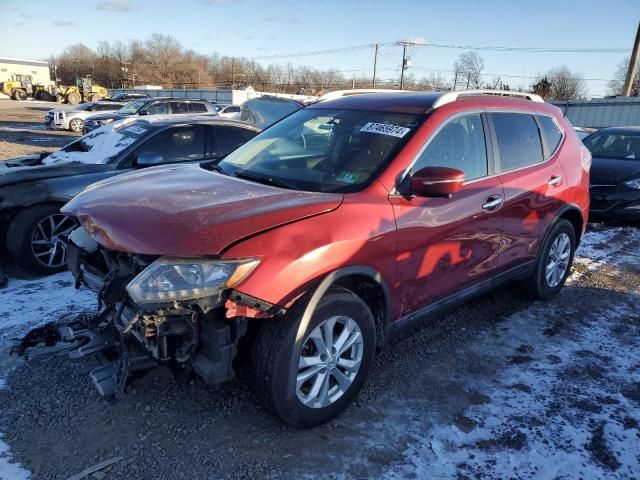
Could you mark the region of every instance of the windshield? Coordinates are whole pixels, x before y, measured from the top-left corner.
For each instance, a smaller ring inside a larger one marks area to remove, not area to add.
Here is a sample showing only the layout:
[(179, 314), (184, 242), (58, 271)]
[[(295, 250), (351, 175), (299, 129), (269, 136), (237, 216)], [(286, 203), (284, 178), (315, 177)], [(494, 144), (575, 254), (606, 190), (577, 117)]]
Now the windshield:
[(134, 114), (138, 112), (147, 102), (139, 100), (135, 100), (137, 101), (132, 101), (126, 104), (120, 109), (118, 111), (119, 114)]
[(222, 172), (293, 189), (320, 192), (337, 192), (344, 193), (357, 191), (363, 188), (380, 173), (400, 145), (418, 125), (419, 117), (415, 115), (343, 110), (305, 109), (295, 113), (266, 130), (227, 156), (217, 165)]
[(584, 145), (589, 149), (593, 157), (629, 160), (640, 160), (640, 132), (610, 133), (604, 132), (593, 134), (583, 140)]
[(76, 162), (92, 164), (106, 164), (115, 158), (126, 148), (132, 144), (143, 135), (149, 131), (149, 125), (142, 122), (129, 123), (125, 120), (125, 124), (107, 125), (95, 130), (63, 148), (51, 154), (43, 159), (43, 164), (51, 164), (65, 162)]

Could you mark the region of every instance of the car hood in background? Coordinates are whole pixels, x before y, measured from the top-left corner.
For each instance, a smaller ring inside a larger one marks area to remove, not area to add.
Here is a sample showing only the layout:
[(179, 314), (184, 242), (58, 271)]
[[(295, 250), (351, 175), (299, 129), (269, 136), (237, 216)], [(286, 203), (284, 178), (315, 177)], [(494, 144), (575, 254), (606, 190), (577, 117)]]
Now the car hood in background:
[(611, 159), (607, 158), (593, 157), (590, 173), (590, 181), (592, 185), (615, 185), (632, 178), (636, 178), (640, 177), (640, 160), (624, 159)]
[(98, 182), (87, 188), (63, 207), (62, 212), (77, 217), (98, 243), (110, 249), (141, 254), (190, 256), (220, 254), (231, 244), (248, 236), (307, 217), (331, 211), (339, 206), (343, 198), (342, 194), (311, 193), (282, 189), (224, 175), (206, 170), (197, 165), (181, 165), (168, 167), (156, 167)]
[(241, 110), (239, 119), (255, 125), (263, 129), (269, 126), (303, 107), (302, 103), (289, 99), (270, 96), (264, 96), (248, 100), (241, 105)]
[(20, 157), (5, 161), (0, 163), (0, 187), (14, 184), (60, 177), (71, 176), (94, 173), (111, 170), (113, 167), (107, 164), (86, 164), (74, 162), (43, 165), (41, 160), (49, 154), (45, 153)]
[(99, 120), (114, 119), (114, 120), (126, 118), (130, 116), (136, 114), (126, 114), (118, 113), (117, 114), (118, 110), (114, 110), (113, 112), (110, 112), (98, 114), (93, 114), (86, 118), (86, 120), (96, 121)]

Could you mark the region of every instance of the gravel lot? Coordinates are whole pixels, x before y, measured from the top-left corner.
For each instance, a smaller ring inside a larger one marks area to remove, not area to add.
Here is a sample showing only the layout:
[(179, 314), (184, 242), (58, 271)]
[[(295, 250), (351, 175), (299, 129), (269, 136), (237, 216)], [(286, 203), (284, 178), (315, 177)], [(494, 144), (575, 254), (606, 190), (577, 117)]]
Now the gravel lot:
[[(90, 292), (74, 290), (68, 272), (43, 279), (11, 279), (8, 287), (0, 292), (0, 372), (4, 386), (0, 393), (0, 478), (65, 479), (107, 459), (119, 460), (87, 478), (98, 479), (160, 479), (363, 478), (494, 479), (637, 478), (640, 471), (640, 295), (640, 232), (635, 226), (592, 225), (578, 252), (571, 280), (559, 296), (548, 302), (534, 302), (512, 284), (423, 324), (393, 343), (378, 357), (370, 379), (355, 404), (333, 423), (303, 432), (282, 425), (273, 415), (259, 408), (241, 379), (217, 388), (159, 378), (132, 387), (123, 400), (111, 405), (98, 398), (87, 374), (95, 366), (92, 360), (72, 361), (62, 356), (23, 361), (7, 355), (10, 342), (35, 326), (70, 312), (95, 311), (96, 301)], [(27, 103), (5, 110), (0, 101), (0, 116), (5, 119), (15, 108), (30, 109)], [(24, 128), (36, 139), (45, 132)]]
[(70, 108), (54, 102), (28, 101), (24, 102), (18, 102), (11, 100), (0, 100), (0, 161), (22, 155), (47, 151), (52, 151), (66, 144), (79, 135), (71, 132), (45, 129), (44, 124), (44, 118), (48, 110), (58, 107)]

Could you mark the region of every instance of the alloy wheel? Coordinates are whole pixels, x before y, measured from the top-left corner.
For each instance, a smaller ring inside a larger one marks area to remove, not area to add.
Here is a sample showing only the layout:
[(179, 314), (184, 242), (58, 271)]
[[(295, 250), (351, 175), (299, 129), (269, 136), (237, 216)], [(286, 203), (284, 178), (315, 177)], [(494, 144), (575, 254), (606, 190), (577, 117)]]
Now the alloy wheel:
[(569, 237), (566, 233), (561, 233), (554, 241), (551, 246), (548, 257), (547, 264), (545, 270), (545, 278), (548, 286), (554, 288), (560, 284), (563, 279), (568, 268), (571, 251), (571, 241)]
[(299, 357), (296, 384), (296, 394), (301, 403), (310, 408), (321, 408), (329, 406), (338, 400), (349, 388), (356, 377), (363, 358), (363, 339), (361, 329), (353, 319), (345, 316), (335, 316), (326, 320), (316, 327), (305, 340)]
[(66, 256), (67, 244), (69, 235), (78, 225), (76, 221), (70, 217), (60, 214), (53, 214), (42, 219), (36, 226), (32, 234), (31, 243), (31, 248), (34, 256), (41, 264), (49, 268), (57, 268), (63, 266), (66, 261)]

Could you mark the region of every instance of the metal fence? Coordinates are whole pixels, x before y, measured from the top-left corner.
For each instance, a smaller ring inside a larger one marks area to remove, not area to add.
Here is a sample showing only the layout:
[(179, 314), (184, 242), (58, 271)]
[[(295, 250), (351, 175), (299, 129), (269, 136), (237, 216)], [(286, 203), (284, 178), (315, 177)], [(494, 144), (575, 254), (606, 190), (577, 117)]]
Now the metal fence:
[(640, 98), (636, 97), (618, 97), (614, 98), (600, 98), (587, 101), (552, 101), (553, 104), (561, 108), (566, 118), (576, 127), (581, 127), (600, 128), (618, 126), (640, 126)]
[(267, 92), (259, 92), (251, 89), (243, 90), (213, 89), (111, 89), (108, 93), (112, 96), (118, 93), (131, 93), (146, 94), (152, 97), (165, 97), (195, 99), (203, 99), (223, 104), (240, 104), (249, 99), (267, 95), (275, 96), (292, 99), (305, 102), (315, 100), (316, 97), (301, 95), (287, 94)]

